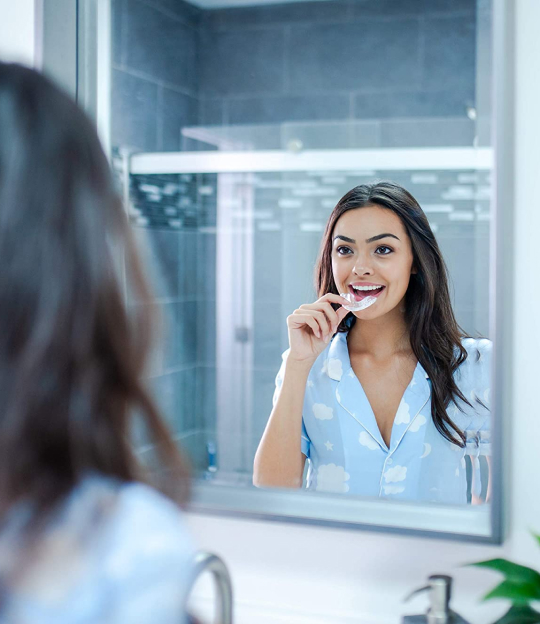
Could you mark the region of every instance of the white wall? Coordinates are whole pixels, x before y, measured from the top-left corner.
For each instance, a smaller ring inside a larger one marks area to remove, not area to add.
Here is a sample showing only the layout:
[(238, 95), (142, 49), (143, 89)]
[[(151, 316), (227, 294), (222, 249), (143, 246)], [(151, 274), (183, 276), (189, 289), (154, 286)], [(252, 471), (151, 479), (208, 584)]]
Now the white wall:
[[(540, 532), (540, 455), (538, 451), (540, 435), (540, 411), (537, 397), (540, 343), (537, 321), (540, 309), (539, 249), (540, 217), (537, 182), (540, 178), (540, 117), (537, 106), (540, 99), (540, 40), (536, 33), (540, 18), (540, 0), (515, 0), (517, 12), (516, 27), (516, 53), (515, 200), (507, 209), (515, 211), (515, 291), (519, 294), (515, 303), (515, 348), (506, 366), (506, 373), (513, 376), (514, 394), (512, 411), (505, 416), (512, 420), (513, 435), (509, 465), (504, 469), (510, 472), (510, 528), (508, 541), (500, 548), (345, 531), (191, 515), (190, 525), (200, 545), (224, 555), (232, 571), (238, 606), (237, 624), (276, 622), (320, 624), (398, 622), (404, 607), (401, 603), (402, 597), (433, 572), (449, 572), (456, 578), (456, 607), (477, 624), (493, 621), (493, 615), (505, 609), (504, 604), (480, 605), (480, 595), (499, 578), (484, 571), (461, 568), (463, 563), (493, 556), (506, 556), (540, 567), (540, 551), (529, 534), (530, 529)], [(0, 58), (34, 63), (34, 0), (0, 0)], [(408, 611), (421, 611), (426, 600), (418, 597)]]
[[(529, 532), (535, 530), (540, 533), (540, 408), (538, 404), (540, 336), (538, 322), (540, 311), (540, 209), (538, 186), (540, 178), (540, 40), (537, 36), (540, 13), (540, 0), (516, 0), (515, 170), (515, 192), (513, 204), (507, 208), (515, 212), (515, 312), (515, 345), (505, 366), (506, 374), (513, 375), (513, 408), (504, 416), (512, 421), (512, 438), (509, 462), (504, 471), (509, 473), (509, 538), (502, 548), (400, 537), (383, 537), (378, 534), (303, 527), (296, 525), (243, 521), (192, 515), (190, 525), (201, 545), (224, 556), (231, 568), (238, 602), (238, 622), (276, 622), (320, 624), (397, 622), (406, 608), (400, 603), (404, 595), (422, 583), (429, 573), (450, 572), (455, 578), (455, 608), (477, 624), (492, 622), (506, 607), (504, 603), (479, 603), (480, 596), (500, 577), (494, 573), (460, 567), (464, 563), (494, 556), (510, 557), (540, 568), (540, 552)], [(407, 611), (418, 612), (424, 608), (426, 599), (418, 597)]]
[(0, 0), (0, 60), (14, 62), (19, 62), (30, 65), (34, 65), (34, 52), (35, 48), (34, 35), (34, 0)]

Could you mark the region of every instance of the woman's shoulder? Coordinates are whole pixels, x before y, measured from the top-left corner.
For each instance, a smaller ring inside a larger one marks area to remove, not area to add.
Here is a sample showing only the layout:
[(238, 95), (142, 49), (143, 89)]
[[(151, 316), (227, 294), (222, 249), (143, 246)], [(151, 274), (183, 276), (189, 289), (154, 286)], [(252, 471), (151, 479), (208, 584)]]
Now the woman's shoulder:
[(90, 622), (105, 621), (115, 623), (136, 621), (141, 623), (182, 621), (183, 603), (190, 585), (193, 556), (192, 542), (184, 525), (181, 512), (174, 503), (152, 488), (141, 483), (127, 483), (99, 475), (92, 475), (84, 478), (74, 489), (40, 539), (39, 555), (34, 558), (31, 571), (7, 595), (5, 607), (13, 617), (7, 621), (17, 621), (20, 613), (32, 612), (35, 616), (29, 622)]
[(479, 392), (484, 392), (490, 386), (493, 342), (485, 338), (478, 338), (466, 337), (462, 339), (462, 345), (466, 351), (467, 357), (458, 368), (455, 374), (455, 378), (461, 389), (468, 397), (471, 392), (476, 396)]
[(491, 340), (484, 338), (480, 338), (464, 337), (461, 342), (462, 346), (466, 351), (467, 357), (460, 367), (460, 369), (465, 369), (477, 371), (480, 369), (489, 369), (491, 365), (491, 361), (493, 348), (493, 344)]
[(141, 482), (128, 482), (121, 485), (117, 491), (118, 501), (121, 508), (124, 508), (130, 512), (142, 511), (153, 516), (153, 520), (168, 523), (172, 522), (176, 524), (181, 521), (181, 513), (179, 508), (175, 503), (160, 492), (152, 487)]
[(165, 559), (174, 567), (184, 567), (192, 554), (192, 543), (185, 525), (180, 508), (171, 500), (150, 486), (140, 482), (120, 482), (114, 479), (94, 475), (85, 479), (75, 492), (70, 503), (71, 508), (65, 519), (67, 525), (76, 526), (84, 522), (83, 517), (90, 515), (102, 519), (96, 524), (98, 528), (97, 540), (104, 548), (104, 570), (113, 570), (116, 575), (119, 570), (118, 563), (123, 560), (126, 573), (132, 572), (135, 562), (145, 561), (145, 565), (151, 565), (154, 561), (158, 566), (160, 560)]
[(468, 356), (480, 360), (483, 355), (487, 355), (491, 353), (493, 348), (493, 344), (492, 341), (486, 338), (475, 338), (466, 336), (462, 338), (461, 343), (467, 352)]
[(115, 513), (111, 519), (118, 540), (142, 555), (148, 554), (157, 555), (161, 553), (169, 558), (179, 555), (181, 559), (187, 557), (191, 550), (191, 543), (180, 508), (171, 500), (155, 489), (141, 482), (132, 482), (119, 485), (116, 491)]
[(79, 484), (70, 496), (69, 506), (85, 504), (91, 505), (104, 500), (114, 500), (116, 511), (120, 512), (125, 508), (135, 511), (140, 510), (159, 517), (180, 519), (181, 513), (177, 505), (163, 494), (151, 486), (139, 481), (123, 481), (100, 474), (93, 473), (86, 476)]

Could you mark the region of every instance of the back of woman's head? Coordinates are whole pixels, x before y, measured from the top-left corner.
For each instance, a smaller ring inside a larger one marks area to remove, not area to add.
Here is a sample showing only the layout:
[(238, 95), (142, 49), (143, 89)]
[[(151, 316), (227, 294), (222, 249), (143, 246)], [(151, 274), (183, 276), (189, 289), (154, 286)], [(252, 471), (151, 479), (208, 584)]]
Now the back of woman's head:
[(129, 439), (129, 422), (134, 409), (143, 417), (173, 473), (179, 478), (178, 488), (186, 488), (185, 474), (172, 442), (140, 380), (149, 346), (148, 306), (140, 305), (129, 315), (124, 300), (126, 281), (141, 300), (148, 298), (122, 204), (116, 194), (109, 166), (91, 122), (70, 98), (37, 72), (18, 65), (0, 64), (0, 517), (19, 498), (29, 499), (43, 511), (50, 509), (90, 471), (128, 480), (138, 477)]

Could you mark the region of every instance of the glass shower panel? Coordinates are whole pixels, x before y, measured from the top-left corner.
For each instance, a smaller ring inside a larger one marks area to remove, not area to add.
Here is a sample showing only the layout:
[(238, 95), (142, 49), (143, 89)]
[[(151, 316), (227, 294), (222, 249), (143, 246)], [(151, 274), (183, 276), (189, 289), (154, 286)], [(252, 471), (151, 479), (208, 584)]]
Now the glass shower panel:
[[(250, 483), (254, 454), (271, 410), (275, 376), (288, 343), (286, 317), (302, 304), (317, 299), (313, 283), (314, 268), (326, 220), (339, 198), (356, 185), (389, 178), (410, 190), (424, 209), (448, 264), (454, 309), (460, 326), (471, 336), (489, 336), (489, 286), (490, 168), (334, 170), (330, 167), (325, 171), (266, 171), (221, 173), (137, 174), (130, 176), (133, 202), (131, 218), (151, 238), (156, 238), (155, 253), (164, 253), (164, 229), (181, 233), (182, 261), (178, 268), (178, 300), (173, 303), (175, 332), (170, 351), (182, 360), (166, 370), (175, 374), (176, 386), (157, 389), (178, 441), (190, 452), (197, 474), (218, 483)], [(156, 379), (162, 384), (164, 368)], [(155, 226), (159, 228), (154, 235), (147, 233)]]

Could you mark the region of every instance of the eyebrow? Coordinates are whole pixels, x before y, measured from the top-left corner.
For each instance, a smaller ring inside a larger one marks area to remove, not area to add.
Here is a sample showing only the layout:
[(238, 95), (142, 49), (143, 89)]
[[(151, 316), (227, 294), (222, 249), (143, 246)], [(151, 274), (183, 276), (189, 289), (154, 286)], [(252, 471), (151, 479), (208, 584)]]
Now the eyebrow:
[[(365, 240), (366, 243), (369, 243), (377, 241), (387, 237), (391, 237), (396, 239), (399, 241), (400, 239), (396, 236), (390, 233), (383, 233)], [(338, 235), (334, 237), (334, 243), (336, 239), (341, 239), (347, 242), (355, 244), (356, 242), (355, 240), (345, 236)]]

